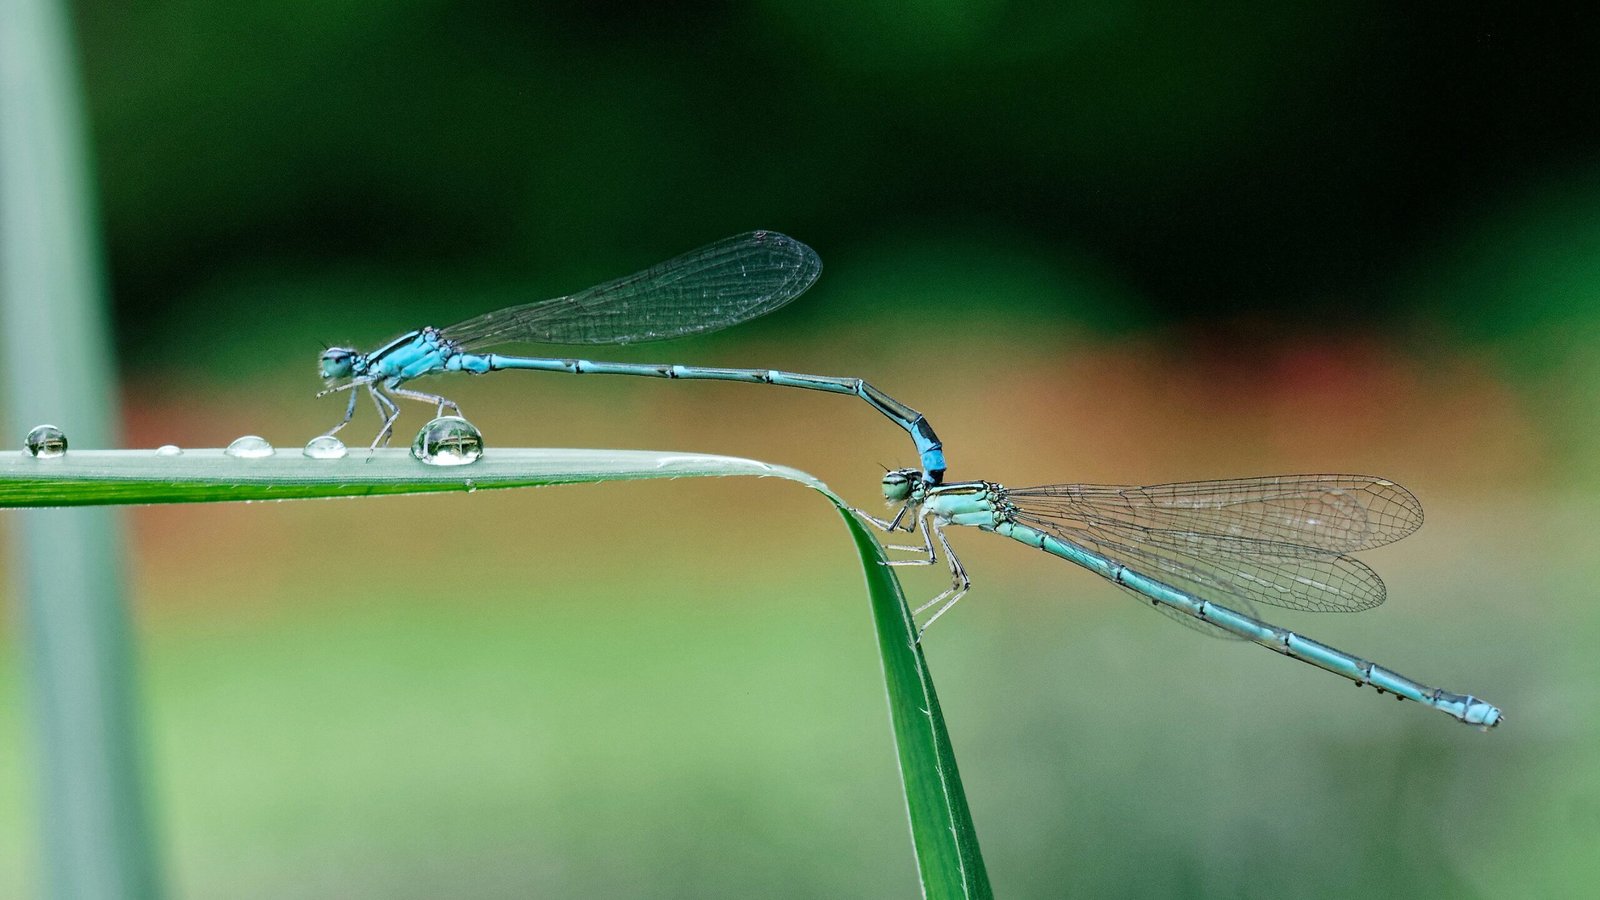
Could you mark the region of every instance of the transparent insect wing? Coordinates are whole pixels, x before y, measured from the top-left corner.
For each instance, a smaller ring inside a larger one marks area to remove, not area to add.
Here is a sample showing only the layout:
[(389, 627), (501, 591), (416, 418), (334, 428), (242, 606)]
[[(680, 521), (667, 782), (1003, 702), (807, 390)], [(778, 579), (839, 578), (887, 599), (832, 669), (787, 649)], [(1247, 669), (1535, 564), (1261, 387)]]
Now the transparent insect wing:
[(1013, 498), (1017, 519), (1063, 539), (1085, 545), (1156, 578), (1173, 577), (1172, 585), (1226, 605), (1227, 599), (1214, 593), (1220, 589), (1237, 600), (1305, 611), (1360, 611), (1380, 605), (1385, 599), (1385, 586), (1375, 571), (1352, 557), (1289, 543), (1190, 532), (1154, 531), (1130, 525), (1075, 520), (1046, 505)]
[[(1409, 491), (1385, 479), (1355, 475), (1294, 475), (1144, 486), (1058, 485), (1013, 490), (1016, 500), (1047, 509), (1061, 518), (1108, 526), (1124, 526), (1141, 530), (1149, 542), (1189, 551), (1284, 556), (1350, 553), (1390, 543), (1414, 532), (1422, 523), (1421, 506)], [(1275, 545), (1253, 550), (1251, 543)]]
[(441, 330), (444, 337), (469, 350), (511, 342), (566, 344), (621, 344), (654, 341), (716, 331), (774, 311), (800, 296), (819, 277), (822, 263), (811, 247), (777, 232), (758, 231), (724, 239), (636, 273), (566, 296), (495, 311)]

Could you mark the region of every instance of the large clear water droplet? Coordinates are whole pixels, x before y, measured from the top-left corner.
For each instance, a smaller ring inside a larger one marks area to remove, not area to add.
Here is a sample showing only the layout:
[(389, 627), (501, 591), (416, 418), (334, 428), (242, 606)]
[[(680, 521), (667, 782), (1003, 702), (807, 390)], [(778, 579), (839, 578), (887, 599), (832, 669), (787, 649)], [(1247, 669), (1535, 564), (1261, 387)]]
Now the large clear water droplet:
[(25, 452), (36, 458), (59, 458), (67, 453), (68, 445), (66, 436), (62, 430), (54, 425), (44, 424), (35, 427), (28, 432), (25, 439)]
[(322, 435), (314, 438), (306, 444), (302, 453), (307, 457), (315, 459), (337, 459), (344, 458), (348, 453), (348, 449), (342, 442), (332, 435)]
[(163, 457), (174, 457), (182, 454), (182, 449), (176, 445), (170, 444), (165, 444), (155, 449), (155, 455)]
[(265, 439), (254, 435), (246, 435), (235, 439), (225, 450), (226, 454), (233, 457), (251, 459), (268, 457), (274, 454), (274, 449)]
[(458, 416), (442, 416), (429, 421), (419, 432), (411, 448), (412, 455), (419, 460), (430, 465), (453, 466), (470, 464), (479, 459), (483, 451), (483, 442), (481, 434), (470, 422)]

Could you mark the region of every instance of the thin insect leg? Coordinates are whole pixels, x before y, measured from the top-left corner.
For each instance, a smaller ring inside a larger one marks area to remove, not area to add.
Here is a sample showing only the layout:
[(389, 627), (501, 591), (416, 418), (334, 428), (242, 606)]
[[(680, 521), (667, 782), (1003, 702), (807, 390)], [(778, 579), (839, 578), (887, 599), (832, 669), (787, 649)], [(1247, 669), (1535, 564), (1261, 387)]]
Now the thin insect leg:
[(952, 571), (953, 581), (952, 587), (919, 609), (913, 614), (920, 613), (946, 597), (950, 598), (919, 628), (917, 638), (919, 642), (922, 636), (936, 620), (955, 605), (970, 589), (971, 583), (963, 567), (954, 554), (943, 531), (936, 524), (935, 532), (944, 548)]
[(920, 642), (922, 636), (931, 626), (935, 621), (956, 604), (959, 600), (963, 598), (968, 589), (964, 588), (958, 591), (925, 622), (918, 630), (918, 642)]
[(349, 390), (361, 386), (366, 385), (375, 380), (373, 376), (364, 376), (352, 380), (346, 383), (327, 388), (318, 392), (315, 396), (319, 398), (342, 391)]
[(381, 429), (371, 446), (373, 450), (386, 445), (393, 432), (393, 426), (400, 413), (398, 405), (376, 385), (368, 385), (368, 389), (377, 407), (383, 422)]
[(891, 566), (912, 565), (922, 566), (935, 564), (937, 559), (928, 525), (928, 513), (925, 511), (918, 516), (918, 522), (925, 542), (925, 546), (906, 548), (913, 551), (927, 553), (927, 559), (893, 560), (885, 560), (883, 564)]
[(322, 436), (331, 436), (335, 434), (348, 424), (352, 420), (359, 395), (352, 390), (346, 411), (342, 420)]
[(893, 520), (880, 519), (860, 509), (852, 507), (849, 510), (885, 532), (892, 533), (902, 530), (911, 531), (911, 526), (908, 522), (902, 528), (902, 522), (912, 505), (908, 502), (900, 508)]
[(458, 405), (442, 396), (413, 391), (396, 387), (392, 387), (388, 390), (393, 394), (416, 400), (433, 404), (437, 406), (437, 415), (443, 416), (446, 409), (452, 410), (456, 415), (460, 415), (460, 409)]
[(947, 562), (951, 572), (952, 580), (951, 587), (915, 610), (913, 614), (919, 614), (939, 604), (953, 593), (958, 597), (970, 587), (970, 581), (967, 577), (964, 568), (954, 554), (942, 528), (935, 523), (933, 530), (945, 549)]

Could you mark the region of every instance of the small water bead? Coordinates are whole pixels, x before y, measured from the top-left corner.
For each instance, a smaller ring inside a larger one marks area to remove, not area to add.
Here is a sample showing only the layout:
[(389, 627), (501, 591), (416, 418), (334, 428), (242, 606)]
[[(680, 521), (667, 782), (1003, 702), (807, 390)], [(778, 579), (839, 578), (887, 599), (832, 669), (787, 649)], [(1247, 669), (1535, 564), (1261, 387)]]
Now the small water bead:
[(174, 457), (182, 454), (182, 449), (176, 445), (170, 444), (166, 444), (159, 447), (155, 450), (155, 455), (163, 457)]
[(333, 435), (322, 435), (314, 438), (306, 444), (302, 453), (307, 457), (315, 459), (337, 459), (344, 458), (348, 453), (347, 447)]
[(429, 421), (419, 432), (411, 448), (412, 456), (427, 464), (441, 466), (453, 466), (470, 464), (478, 460), (483, 453), (483, 442), (481, 434), (470, 422), (458, 416), (442, 416)]
[(54, 425), (44, 424), (35, 427), (28, 432), (25, 439), (25, 452), (36, 458), (57, 458), (65, 455), (68, 448), (67, 438), (63, 431)]
[(246, 435), (235, 439), (225, 450), (226, 454), (237, 458), (252, 459), (269, 457), (273, 455), (274, 449), (265, 439), (254, 435)]

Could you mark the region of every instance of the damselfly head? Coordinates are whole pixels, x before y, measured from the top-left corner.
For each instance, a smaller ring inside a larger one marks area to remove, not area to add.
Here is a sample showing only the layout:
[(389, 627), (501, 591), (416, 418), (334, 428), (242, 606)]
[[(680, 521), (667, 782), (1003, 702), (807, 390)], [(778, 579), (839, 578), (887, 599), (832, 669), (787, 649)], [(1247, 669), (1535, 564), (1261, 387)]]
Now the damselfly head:
[(904, 468), (886, 471), (881, 481), (881, 486), (884, 497), (887, 501), (894, 502), (906, 501), (911, 497), (914, 484), (920, 480), (920, 471), (916, 469)]
[(331, 347), (323, 351), (319, 359), (320, 374), (325, 379), (333, 379), (349, 377), (353, 374), (357, 352), (351, 348)]

